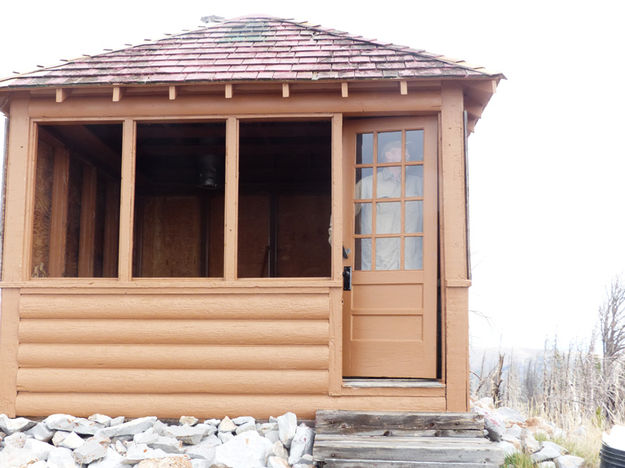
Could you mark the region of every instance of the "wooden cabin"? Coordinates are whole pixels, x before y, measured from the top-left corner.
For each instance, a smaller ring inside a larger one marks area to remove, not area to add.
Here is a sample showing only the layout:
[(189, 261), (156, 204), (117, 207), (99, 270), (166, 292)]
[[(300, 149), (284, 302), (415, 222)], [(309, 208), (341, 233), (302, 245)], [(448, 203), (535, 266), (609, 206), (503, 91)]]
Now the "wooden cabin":
[(292, 20), (255, 16), (233, 19), (149, 43), (92, 56), (0, 81), (0, 108), (9, 119), (5, 189), (0, 350), (0, 414), (37, 416), (51, 413), (178, 416), (275, 415), (290, 410), (310, 418), (316, 409), (443, 411), (468, 410), (468, 258), (465, 143), (502, 76), (424, 51), (383, 43)]

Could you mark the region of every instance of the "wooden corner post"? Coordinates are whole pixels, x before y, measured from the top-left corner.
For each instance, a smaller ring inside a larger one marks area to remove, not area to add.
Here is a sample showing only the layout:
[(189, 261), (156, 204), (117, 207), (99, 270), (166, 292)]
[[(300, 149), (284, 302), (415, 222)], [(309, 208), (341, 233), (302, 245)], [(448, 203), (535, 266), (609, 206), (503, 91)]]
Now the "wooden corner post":
[(238, 243), (237, 239), (238, 197), (238, 143), (239, 123), (238, 119), (234, 117), (229, 117), (226, 122), (226, 146), (225, 165), (226, 169), (225, 205), (224, 260), (224, 279), (231, 282), (237, 278), (237, 255)]
[(122, 156), (120, 199), (120, 225), (118, 259), (118, 273), (121, 281), (128, 281), (132, 280), (133, 236), (134, 191), (135, 183), (135, 173), (136, 163), (135, 159), (136, 147), (136, 122), (130, 119), (126, 119), (123, 123)]
[[(33, 154), (30, 147), (30, 125), (28, 112), (29, 98), (18, 95), (11, 103), (9, 119), (8, 148), (5, 187), (5, 213), (2, 280), (6, 282), (21, 282), (28, 273), (28, 267), (24, 263), (24, 253), (30, 246), (25, 244), (30, 237), (25, 235), (26, 215), (26, 205), (29, 183), (28, 179), (30, 160)], [(0, 324), (0, 367), (2, 374), (0, 381), (0, 412), (12, 417), (16, 415), (16, 390), (19, 312), (19, 290), (4, 288), (2, 292)]]
[(444, 318), (443, 325), (445, 333), (445, 360), (443, 372), (446, 381), (447, 395), (447, 411), (468, 411), (469, 399), (468, 299), (466, 227), (465, 173), (464, 166), (463, 93), (461, 85), (453, 83), (443, 83), (442, 88), (441, 135), (441, 212), (441, 272), (442, 302)]

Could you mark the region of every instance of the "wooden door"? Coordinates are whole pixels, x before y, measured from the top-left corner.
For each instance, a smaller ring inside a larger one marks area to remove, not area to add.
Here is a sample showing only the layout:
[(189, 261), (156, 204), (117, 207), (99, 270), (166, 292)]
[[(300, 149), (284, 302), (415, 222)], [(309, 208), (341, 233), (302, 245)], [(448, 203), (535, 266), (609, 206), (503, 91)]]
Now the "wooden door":
[(343, 355), (344, 377), (436, 378), (437, 336), (436, 328), (437, 232), (437, 122), (435, 117), (402, 117), (352, 120), (346, 120), (344, 130), (344, 246), (348, 253), (343, 265), (352, 267), (352, 290), (344, 292), (344, 340)]

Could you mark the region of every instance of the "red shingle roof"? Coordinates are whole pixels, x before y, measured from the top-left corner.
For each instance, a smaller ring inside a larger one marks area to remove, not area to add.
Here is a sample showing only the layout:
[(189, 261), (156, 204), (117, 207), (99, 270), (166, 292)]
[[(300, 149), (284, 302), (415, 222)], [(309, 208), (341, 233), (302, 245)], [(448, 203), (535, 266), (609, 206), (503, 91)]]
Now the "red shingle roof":
[(495, 77), (501, 76), (423, 51), (362, 38), (338, 31), (289, 20), (264, 16), (254, 16), (228, 20), (193, 31), (168, 37), (157, 41), (89, 57), (80, 58), (58, 66), (44, 69), (0, 81), (0, 88), (86, 86), (108, 84), (143, 84), (227, 81), (306, 80), (328, 80)]

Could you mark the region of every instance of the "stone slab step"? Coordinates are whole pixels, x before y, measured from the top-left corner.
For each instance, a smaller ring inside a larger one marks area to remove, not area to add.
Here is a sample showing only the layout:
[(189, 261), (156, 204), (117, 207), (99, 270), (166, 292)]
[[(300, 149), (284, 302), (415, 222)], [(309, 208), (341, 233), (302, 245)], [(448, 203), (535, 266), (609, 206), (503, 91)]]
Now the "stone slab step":
[(438, 462), (414, 462), (375, 460), (359, 460), (337, 459), (329, 459), (324, 461), (323, 468), (418, 468), (422, 467), (439, 468), (499, 468), (500, 465), (489, 463), (460, 463)]
[(428, 436), (445, 437), (483, 437), (484, 426), (483, 417), (473, 413), (420, 413), (398, 412), (365, 412), (334, 410), (321, 410), (316, 412), (316, 421), (315, 425), (317, 434), (381, 435), (388, 436), (402, 436), (406, 435), (424, 437)]
[(339, 460), (377, 460), (386, 461), (432, 463), (464, 463), (501, 465), (504, 461), (505, 456), (502, 450), (484, 438), (420, 437), (392, 437), (370, 436), (372, 437), (317, 434), (314, 444), (313, 456), (316, 461)]

